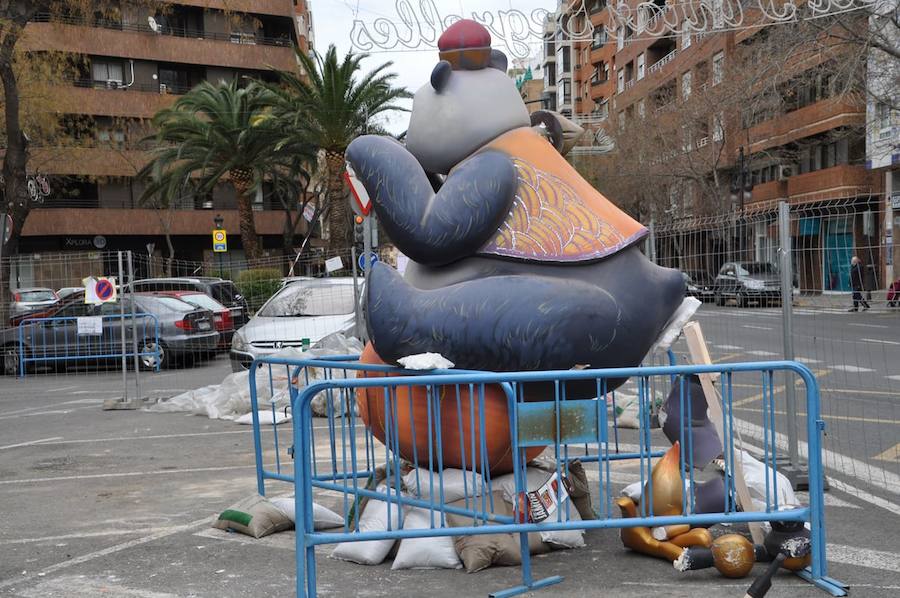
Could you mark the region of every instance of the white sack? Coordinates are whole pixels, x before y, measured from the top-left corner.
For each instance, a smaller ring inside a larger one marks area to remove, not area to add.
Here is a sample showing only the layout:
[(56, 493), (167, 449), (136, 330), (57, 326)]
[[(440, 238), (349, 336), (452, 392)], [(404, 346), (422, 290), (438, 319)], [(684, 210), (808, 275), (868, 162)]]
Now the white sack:
[[(571, 548), (579, 548), (585, 545), (583, 538), (584, 530), (580, 529), (541, 532), (542, 541), (559, 546)], [(502, 491), (505, 500), (516, 505), (516, 490), (514, 474), (506, 474), (491, 481), (493, 489)], [(569, 497), (559, 505), (561, 516), (555, 511), (543, 524), (556, 524), (558, 516), (563, 521), (581, 521), (581, 517)], [(528, 491), (533, 491), (539, 489), (553, 474), (545, 470), (533, 467), (526, 467), (526, 482)]]
[[(466, 497), (480, 496), (483, 489), (484, 482), (480, 473), (467, 470), (444, 468), (443, 473), (443, 497), (445, 503), (451, 503)], [(430, 500), (433, 485), (434, 498), (436, 502), (440, 500), (441, 496), (440, 478), (437, 471), (433, 473), (429, 470), (422, 468), (414, 468), (403, 477), (403, 482), (408, 492), (424, 500)]]
[[(376, 565), (381, 563), (388, 554), (395, 543), (395, 539), (386, 539), (357, 542), (346, 542), (338, 544), (330, 555), (335, 558), (367, 565)], [(359, 532), (366, 532), (386, 531), (388, 527), (388, 517), (390, 517), (391, 530), (395, 530), (399, 528), (400, 523), (397, 504), (384, 502), (376, 499), (369, 499), (359, 521)], [(386, 486), (380, 486), (377, 491), (386, 492)]]
[[(439, 537), (408, 538), (402, 539), (396, 556), (392, 565), (392, 570), (407, 569), (433, 569), (437, 568), (458, 569), (463, 566), (457, 555), (453, 538), (449, 536)], [(432, 514), (427, 510), (408, 506), (404, 511), (403, 529), (428, 529), (432, 527)], [(434, 527), (440, 527), (440, 512), (434, 512)]]
[[(313, 505), (313, 521), (315, 530), (326, 529), (344, 526), (344, 520), (340, 515), (329, 509), (314, 502)], [(290, 520), (296, 524), (295, 503), (295, 498), (292, 496), (288, 497), (270, 498), (269, 502), (285, 514)]]
[(454, 367), (454, 363), (448, 360), (438, 353), (431, 353), (427, 352), (401, 358), (397, 361), (406, 369), (415, 370), (449, 369)]

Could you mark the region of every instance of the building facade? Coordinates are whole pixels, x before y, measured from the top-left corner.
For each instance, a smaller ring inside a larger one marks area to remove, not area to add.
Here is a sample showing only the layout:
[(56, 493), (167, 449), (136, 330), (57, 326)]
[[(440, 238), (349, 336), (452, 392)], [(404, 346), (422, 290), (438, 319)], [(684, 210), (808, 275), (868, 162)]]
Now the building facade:
[[(741, 63), (755, 45), (769, 43), (766, 27), (724, 28), (723, 3), (703, 0), (689, 3), (654, 2), (654, 6), (629, 0), (630, 14), (601, 0), (563, 2), (545, 32), (545, 65), (556, 62), (556, 89), (545, 88), (546, 98), (557, 98), (556, 110), (571, 110), (575, 120), (606, 131), (618, 141), (610, 160), (627, 160), (636, 171), (671, 172), (672, 185), (658, 188), (654, 210), (637, 215), (664, 227), (677, 219), (679, 228), (697, 232), (693, 256), (703, 255), (702, 263), (693, 263), (679, 239), (660, 237), (654, 250), (659, 260), (671, 266), (713, 274), (729, 258), (775, 262), (777, 203), (787, 200), (800, 215), (792, 230), (800, 288), (815, 291), (848, 291), (850, 257), (858, 253), (871, 268), (872, 287), (884, 289), (892, 256), (885, 248), (885, 234), (892, 215), (886, 212), (885, 174), (866, 167), (866, 103), (850, 94), (837, 94), (825, 58), (808, 57), (789, 65), (793, 73), (771, 91), (762, 83), (742, 89), (749, 65)], [(726, 230), (702, 232), (712, 216), (732, 217), (739, 223)], [(560, 59), (571, 53), (571, 82), (563, 78)], [(668, 138), (660, 138), (650, 123), (670, 126)], [(707, 15), (705, 31), (692, 28), (698, 14)], [(571, 35), (582, 31), (585, 20), (592, 25), (589, 35)], [(569, 97), (562, 85), (571, 90), (571, 103), (559, 103), (560, 96)], [(761, 18), (748, 9), (744, 19)], [(684, 122), (676, 132), (671, 124)], [(642, 146), (634, 138), (647, 137)]]
[[(31, 52), (59, 51), (77, 59), (79, 73), (56, 91), (66, 125), (75, 133), (75, 142), (66, 147), (34, 147), (28, 167), (36, 192), (31, 194), (35, 203), (25, 223), (20, 244), (20, 259), (40, 259), (41, 253), (125, 250), (168, 256), (166, 236), (173, 242), (176, 259), (199, 260), (209, 257), (214, 218), (220, 214), (230, 235), (229, 258), (242, 260), (236, 200), (231, 185), (220, 185), (209, 196), (172, 198), (170, 209), (157, 209), (139, 202), (143, 189), (134, 175), (147, 161), (147, 147), (141, 140), (150, 133), (149, 119), (201, 81), (217, 82), (246, 77), (273, 79), (270, 69), (297, 70), (295, 48), (308, 53), (312, 38), (311, 14), (306, 0), (187, 0), (127, 8), (112, 18), (69, 18), (41, 14), (25, 28), (24, 49)], [(263, 192), (254, 204), (257, 231), (267, 252), (279, 253), (285, 212)]]

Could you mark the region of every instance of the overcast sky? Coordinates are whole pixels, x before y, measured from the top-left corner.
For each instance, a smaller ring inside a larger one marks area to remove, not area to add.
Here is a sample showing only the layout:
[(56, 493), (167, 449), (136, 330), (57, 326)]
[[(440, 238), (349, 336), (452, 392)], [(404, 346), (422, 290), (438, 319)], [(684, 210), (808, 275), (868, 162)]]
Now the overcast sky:
[[(442, 20), (452, 15), (460, 15), (470, 19), (474, 10), (485, 21), (493, 23), (495, 31), (505, 34), (492, 36), (492, 46), (502, 50), (512, 59), (514, 54), (532, 56), (521, 61), (536, 66), (540, 63), (541, 46), (533, 11), (537, 9), (554, 10), (557, 0), (439, 0), (311, 0), (316, 50), (325, 51), (329, 44), (335, 44), (341, 56), (349, 50), (361, 51), (353, 43), (362, 44), (386, 38), (377, 31), (387, 31), (394, 44), (390, 50), (374, 46), (363, 68), (370, 69), (386, 61), (394, 61), (393, 69), (398, 75), (398, 84), (414, 92), (426, 82), (437, 59), (435, 28), (429, 25), (437, 20), (432, 16), (431, 7), (436, 8), (438, 17)], [(397, 114), (385, 125), (395, 134), (406, 130), (407, 114)], [(403, 22), (402, 12), (409, 8), (405, 22), (414, 24), (412, 29)]]

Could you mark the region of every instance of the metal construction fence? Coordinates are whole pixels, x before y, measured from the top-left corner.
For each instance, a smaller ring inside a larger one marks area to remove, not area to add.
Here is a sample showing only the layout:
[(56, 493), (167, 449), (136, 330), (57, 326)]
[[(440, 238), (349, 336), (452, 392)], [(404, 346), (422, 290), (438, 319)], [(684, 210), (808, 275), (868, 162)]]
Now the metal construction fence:
[[(899, 219), (879, 198), (850, 198), (797, 205), (768, 206), (720, 217), (674, 219), (656, 226), (644, 250), (659, 264), (681, 269), (690, 276), (690, 291), (706, 302), (695, 318), (702, 324), (713, 360), (719, 363), (764, 359), (795, 359), (811, 367), (820, 383), (822, 418), (828, 423), (824, 460), (831, 485), (900, 515), (900, 309), (900, 269), (895, 266), (899, 251), (893, 241)], [(736, 418), (747, 419), (762, 411), (762, 397), (756, 393), (735, 405)], [(790, 386), (780, 381), (778, 392), (794, 392)], [(783, 290), (790, 299), (782, 306)], [(853, 267), (854, 256), (859, 259), (859, 269)]]
[[(819, 414), (819, 392), (814, 374), (803, 364), (782, 361), (696, 366), (651, 366), (617, 369), (498, 373), (451, 371), (416, 372), (358, 362), (354, 355), (311, 360), (263, 358), (251, 369), (250, 386), (254, 409), (254, 437), (260, 494), (266, 493), (266, 479), (292, 483), (296, 500), (297, 596), (316, 596), (316, 547), (323, 544), (503, 533), (519, 534), (522, 584), (490, 595), (503, 597), (521, 594), (563, 581), (559, 576), (536, 580), (532, 575), (528, 534), (534, 532), (727, 523), (806, 522), (811, 532), (811, 561), (798, 575), (834, 595), (846, 595), (845, 586), (827, 576), (821, 439), (825, 425)], [(777, 416), (776, 375), (784, 372), (801, 385), (803, 456), (809, 464), (809, 504), (784, 504), (778, 489), (784, 419)], [(721, 418), (713, 422), (722, 429), (721, 476), (723, 495), (713, 508), (701, 504), (697, 490), (706, 482), (694, 440), (699, 414), (691, 413), (692, 398), (687, 376), (718, 376), (722, 400)], [(654, 459), (661, 454), (660, 438), (651, 427), (652, 381), (673, 391), (681, 420), (677, 440), (682, 448), (676, 470), (691, 491), (682, 494), (675, 512), (654, 507)], [(558, 510), (538, 524), (522, 499), (532, 487), (525, 465), (538, 455), (551, 458), (558, 481), (568, 477), (578, 461), (587, 472), (593, 517), (576, 517), (570, 501), (564, 501), (562, 483), (555, 488)], [(632, 378), (637, 391), (639, 427), (629, 432), (629, 445), (614, 443), (608, 436), (611, 390), (624, 378)], [(634, 516), (617, 516), (613, 509), (620, 482), (612, 470), (617, 461), (637, 460), (643, 497)], [(280, 437), (273, 422), (271, 444), (263, 445), (263, 429), (269, 429), (270, 413), (256, 402), (259, 381), (272, 397), (287, 391), (294, 422), (290, 441)], [(766, 471), (757, 503), (739, 505), (739, 471), (752, 452)], [(762, 394), (762, 410), (742, 424), (758, 426), (763, 436), (744, 444), (735, 408), (751, 391)], [(326, 502), (344, 518), (343, 527), (326, 531), (314, 529), (314, 502)], [(384, 508), (386, 520), (384, 530), (360, 527), (360, 510)], [(424, 511), (427, 525), (403, 527), (408, 508)], [(313, 404), (324, 402), (326, 420), (313, 418)], [(511, 515), (501, 515), (496, 500), (511, 500)], [(462, 479), (450, 475), (450, 467), (461, 469)], [(504, 499), (493, 493), (502, 488)]]

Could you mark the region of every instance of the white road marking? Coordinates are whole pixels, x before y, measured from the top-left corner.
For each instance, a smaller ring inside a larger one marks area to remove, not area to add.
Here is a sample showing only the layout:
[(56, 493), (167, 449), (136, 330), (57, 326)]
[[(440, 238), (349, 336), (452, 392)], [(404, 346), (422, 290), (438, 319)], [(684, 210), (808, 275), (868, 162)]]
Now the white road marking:
[(774, 329), (771, 327), (762, 326), (750, 325), (742, 325), (743, 328), (759, 330), (770, 331)]
[(0, 546), (47, 542), (56, 542), (64, 540), (71, 540), (104, 537), (120, 535), (133, 535), (153, 533), (170, 530), (177, 526), (166, 526), (164, 527), (154, 527), (142, 529), (118, 530), (111, 530), (96, 532), (89, 532), (42, 537), (17, 539), (0, 541)]
[(14, 586), (38, 577), (42, 577), (54, 572), (90, 561), (175, 534), (181, 531), (187, 531), (199, 527), (208, 525), (215, 520), (215, 516), (211, 516), (180, 526), (175, 526), (169, 529), (128, 541), (100, 550), (60, 562), (29, 574), (0, 581), (0, 588)]
[(833, 365), (829, 367), (834, 370), (847, 372), (852, 373), (861, 373), (874, 372), (875, 370), (873, 369), (850, 365), (845, 365)]
[(818, 364), (823, 362), (820, 360), (804, 357), (797, 357), (796, 360), (802, 363), (807, 364)]
[(891, 571), (900, 573), (900, 555), (893, 552), (881, 551), (828, 543), (826, 547), (826, 557), (828, 561), (862, 567), (877, 569), (881, 571)]
[(79, 388), (79, 385), (71, 385), (73, 386), (68, 386), (57, 388), (52, 389), (48, 389), (48, 392), (60, 392), (74, 389)]
[(255, 469), (255, 464), (249, 465), (241, 465), (169, 470), (146, 471), (140, 472), (128, 472), (97, 474), (89, 474), (40, 478), (32, 478), (8, 480), (0, 480), (0, 485), (6, 485), (40, 483), (52, 483), (66, 481), (92, 479), (119, 478), (141, 476), (164, 475), (206, 472), (225, 471)]
[(17, 594), (23, 598), (42, 598), (46, 596), (65, 596), (69, 598), (92, 598), (103, 595), (124, 598), (177, 598), (177, 594), (163, 593), (126, 586), (117, 582), (113, 576), (97, 576), (93, 579), (84, 575), (67, 575), (44, 580), (32, 587), (23, 590)]
[(88, 443), (116, 442), (121, 441), (150, 440), (195, 437), (235, 434), (245, 434), (253, 431), (252, 429), (246, 428), (235, 430), (231, 430), (215, 432), (207, 432), (189, 433), (158, 435), (120, 437), (77, 439), (48, 442), (51, 445), (81, 444)]
[(714, 345), (715, 348), (732, 351), (733, 350), (739, 350), (743, 349), (743, 347), (732, 345)]
[(761, 350), (755, 350), (753, 351), (746, 351), (745, 353), (749, 355), (760, 356), (776, 356), (779, 354), (773, 352)]
[(889, 379), (897, 381), (900, 381), (900, 375), (887, 375), (886, 378)]
[(891, 345), (900, 346), (900, 342), (886, 340), (867, 338), (861, 338), (858, 340), (865, 342), (880, 344), (886, 344)]
[(874, 324), (856, 323), (855, 323), (851, 323), (847, 324), (850, 326), (863, 327), (874, 328), (885, 329), (889, 327), (885, 325)]
[(0, 450), (23, 447), (28, 446), (45, 443), (56, 440), (60, 440), (64, 437), (52, 437), (43, 439), (20, 443), (3, 446), (0, 446)]

